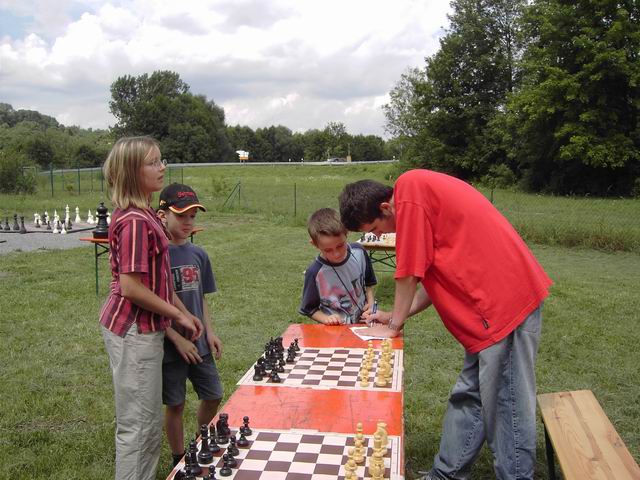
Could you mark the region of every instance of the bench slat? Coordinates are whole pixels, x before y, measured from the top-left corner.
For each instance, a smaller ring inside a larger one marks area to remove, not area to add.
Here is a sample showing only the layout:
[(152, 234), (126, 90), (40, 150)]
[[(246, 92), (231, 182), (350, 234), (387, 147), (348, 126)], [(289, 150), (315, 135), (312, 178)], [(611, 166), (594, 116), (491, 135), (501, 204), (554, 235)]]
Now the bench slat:
[(537, 397), (543, 420), (555, 451), (563, 474), (568, 479), (627, 480), (640, 480), (640, 469), (593, 394), (590, 390), (542, 394)]

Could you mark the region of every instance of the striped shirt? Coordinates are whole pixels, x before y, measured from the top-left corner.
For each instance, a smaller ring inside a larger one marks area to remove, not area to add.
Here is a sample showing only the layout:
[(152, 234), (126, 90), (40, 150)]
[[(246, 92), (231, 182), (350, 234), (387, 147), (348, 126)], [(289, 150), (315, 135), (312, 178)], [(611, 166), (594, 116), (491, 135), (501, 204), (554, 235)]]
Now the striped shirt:
[(110, 263), (113, 280), (110, 285), (110, 293), (101, 310), (100, 323), (115, 334), (123, 337), (135, 322), (139, 333), (147, 333), (165, 330), (171, 323), (171, 319), (144, 309), (121, 295), (120, 274), (127, 273), (139, 273), (143, 284), (166, 302), (171, 303), (173, 294), (167, 235), (161, 223), (152, 209), (129, 208), (125, 210), (118, 209), (114, 210), (109, 228)]

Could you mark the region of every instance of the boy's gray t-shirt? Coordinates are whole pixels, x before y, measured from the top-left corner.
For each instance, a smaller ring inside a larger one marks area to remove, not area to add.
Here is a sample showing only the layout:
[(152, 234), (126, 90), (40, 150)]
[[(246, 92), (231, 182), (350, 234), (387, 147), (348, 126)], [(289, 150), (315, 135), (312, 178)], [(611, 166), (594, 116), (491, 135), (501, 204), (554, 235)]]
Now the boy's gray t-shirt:
[[(204, 294), (216, 292), (217, 288), (209, 257), (203, 249), (189, 242), (179, 245), (170, 245), (169, 249), (172, 278), (174, 289), (179, 298), (188, 310), (202, 321), (204, 320), (203, 299)], [(165, 337), (164, 356), (164, 363), (182, 359), (171, 340)], [(200, 356), (210, 353), (209, 345), (205, 333), (195, 341)], [(172, 328), (184, 336), (185, 332), (182, 327), (172, 324)]]
[(366, 301), (365, 287), (376, 285), (377, 281), (369, 256), (359, 243), (350, 243), (348, 247), (347, 258), (339, 264), (333, 264), (318, 256), (305, 272), (305, 276), (302, 299), (298, 312), (309, 317), (319, 310), (328, 315), (337, 314), (341, 316), (343, 323), (358, 323)]

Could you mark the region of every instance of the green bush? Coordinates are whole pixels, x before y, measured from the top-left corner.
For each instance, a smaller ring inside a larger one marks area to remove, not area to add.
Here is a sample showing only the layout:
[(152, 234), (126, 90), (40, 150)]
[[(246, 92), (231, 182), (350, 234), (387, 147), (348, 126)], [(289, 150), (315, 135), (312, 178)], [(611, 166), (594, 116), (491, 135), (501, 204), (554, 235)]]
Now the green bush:
[(36, 178), (35, 169), (26, 167), (33, 167), (23, 154), (15, 152), (0, 152), (0, 193), (34, 193), (36, 190)]

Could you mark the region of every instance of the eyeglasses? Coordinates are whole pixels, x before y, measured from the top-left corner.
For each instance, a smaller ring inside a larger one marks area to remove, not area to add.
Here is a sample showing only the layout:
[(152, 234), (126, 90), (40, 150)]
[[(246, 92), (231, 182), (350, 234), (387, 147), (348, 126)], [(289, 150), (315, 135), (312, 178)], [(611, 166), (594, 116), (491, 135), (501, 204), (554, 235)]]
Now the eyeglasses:
[(168, 160), (164, 159), (157, 158), (152, 162), (145, 165), (153, 167), (157, 169), (167, 165), (167, 161)]

